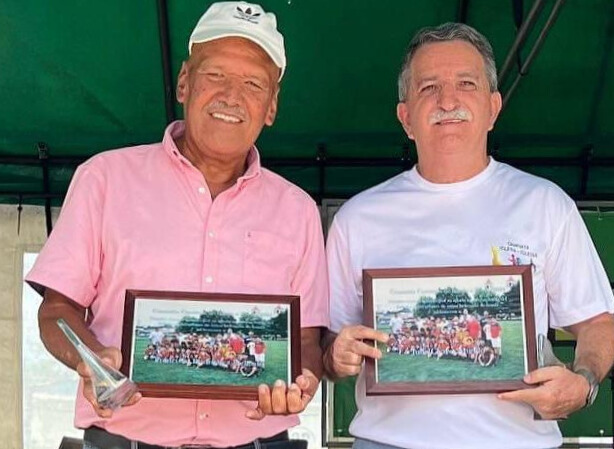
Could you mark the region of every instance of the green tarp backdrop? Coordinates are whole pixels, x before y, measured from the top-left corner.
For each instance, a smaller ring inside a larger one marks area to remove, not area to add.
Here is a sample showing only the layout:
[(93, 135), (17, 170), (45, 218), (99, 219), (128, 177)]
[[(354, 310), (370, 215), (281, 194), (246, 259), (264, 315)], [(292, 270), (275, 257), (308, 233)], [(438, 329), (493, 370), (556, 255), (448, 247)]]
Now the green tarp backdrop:
[[(388, 177), (415, 162), (413, 143), (409, 143), (396, 119), (396, 77), (409, 39), (419, 27), (460, 20), (477, 28), (492, 41), (499, 69), (510, 67), (501, 75), (500, 90), (509, 98), (489, 142), (489, 149), (499, 158), (555, 181), (576, 198), (614, 199), (614, 55), (614, 0), (261, 0), (263, 7), (276, 13), (287, 44), (288, 68), (282, 84), (278, 118), (274, 126), (262, 135), (258, 144), (266, 163), (317, 197), (347, 197)], [(109, 0), (101, 2), (30, 0), (0, 0), (0, 202), (18, 203), (20, 192), (24, 202), (40, 202), (44, 193), (59, 203), (74, 170), (74, 161), (113, 147), (159, 141), (168, 120), (181, 115), (181, 109), (174, 101), (174, 85), (182, 60), (186, 58), (188, 34), (210, 1), (196, 0)], [(39, 162), (39, 146), (47, 150), (45, 163)]]

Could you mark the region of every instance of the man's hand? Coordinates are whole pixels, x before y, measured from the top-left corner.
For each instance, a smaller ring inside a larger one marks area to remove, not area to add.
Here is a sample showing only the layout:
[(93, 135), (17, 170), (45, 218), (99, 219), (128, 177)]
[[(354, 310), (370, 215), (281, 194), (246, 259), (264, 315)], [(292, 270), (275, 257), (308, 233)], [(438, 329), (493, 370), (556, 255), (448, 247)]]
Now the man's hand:
[[(103, 408), (98, 404), (92, 383), (91, 372), (88, 366), (82, 361), (76, 367), (77, 372), (83, 381), (83, 395), (91, 404), (98, 415), (103, 418), (110, 418), (114, 412), (109, 409)], [(101, 358), (104, 363), (116, 369), (121, 368), (122, 358), (121, 353), (118, 348), (107, 347), (97, 353), (98, 357)], [(137, 392), (123, 405), (126, 406), (133, 405), (141, 399), (141, 394)]]
[(386, 343), (389, 337), (386, 333), (372, 329), (362, 325), (344, 327), (327, 350), (325, 364), (332, 369), (335, 375), (339, 378), (356, 375), (360, 373), (364, 357), (368, 357), (378, 359), (382, 357), (381, 351), (370, 344), (364, 342), (361, 340), (374, 340)]
[(526, 375), (523, 380), (528, 384), (534, 385), (538, 384), (537, 388), (532, 388), (499, 394), (498, 397), (503, 400), (520, 401), (527, 403), (544, 419), (549, 420), (566, 418), (571, 413), (584, 407), (590, 387), (585, 378), (565, 368), (556, 366), (538, 369)]
[(259, 399), (257, 409), (246, 411), (246, 417), (255, 420), (261, 420), (267, 415), (284, 415), (300, 413), (304, 410), (315, 394), (317, 390), (319, 382), (318, 378), (308, 369), (303, 369), (302, 374), (287, 389), (285, 383), (281, 380), (277, 380), (274, 385), (272, 391), (267, 384), (261, 384), (258, 388)]

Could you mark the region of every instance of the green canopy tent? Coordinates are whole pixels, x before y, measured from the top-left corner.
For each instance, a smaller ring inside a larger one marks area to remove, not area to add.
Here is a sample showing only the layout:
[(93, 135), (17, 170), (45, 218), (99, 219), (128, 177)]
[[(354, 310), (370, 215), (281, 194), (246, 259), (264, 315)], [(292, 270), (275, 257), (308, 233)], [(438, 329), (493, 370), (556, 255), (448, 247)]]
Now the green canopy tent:
[[(490, 39), (495, 49), (506, 105), (488, 143), (490, 151), (500, 159), (555, 181), (577, 199), (614, 200), (614, 81), (614, 3), (610, 0), (426, 0), (398, 1), (263, 0), (264, 7), (275, 12), (286, 38), (289, 66), (283, 82), (277, 123), (263, 134), (258, 143), (266, 164), (311, 192), (316, 198), (349, 196), (413, 164), (416, 158), (413, 143), (409, 143), (395, 117), (397, 75), (409, 38), (420, 27), (448, 21), (463, 21), (477, 28)], [(183, 113), (173, 99), (176, 75), (187, 53), (186, 42), (192, 27), (209, 2), (189, 0), (148, 0), (92, 2), (66, 1), (61, 2), (4, 0), (0, 14), (0, 98), (0, 202), (39, 202), (48, 197), (61, 201), (76, 163), (100, 151), (132, 144), (159, 141), (166, 123)]]

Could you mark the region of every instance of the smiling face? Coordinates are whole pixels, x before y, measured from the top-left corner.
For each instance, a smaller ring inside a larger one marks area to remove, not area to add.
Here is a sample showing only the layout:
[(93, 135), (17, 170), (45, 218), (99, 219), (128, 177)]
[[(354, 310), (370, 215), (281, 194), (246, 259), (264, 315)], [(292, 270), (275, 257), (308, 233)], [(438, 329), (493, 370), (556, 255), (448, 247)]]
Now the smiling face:
[(469, 161), (486, 160), (487, 132), (492, 129), (501, 107), (501, 98), (499, 93), (490, 91), (483, 58), (476, 48), (464, 41), (454, 40), (427, 44), (417, 50), (411, 63), (407, 91), (407, 98), (397, 106), (397, 116), (409, 137), (415, 140), (420, 161), (427, 160), (436, 160), (447, 155), (463, 155)]
[(264, 125), (273, 125), (277, 109), (277, 103), (279, 70), (262, 48), (250, 41), (242, 38), (230, 37), (194, 45), (190, 59), (184, 63), (179, 74), (177, 86), (177, 100), (184, 105), (185, 124), (186, 128), (184, 136), (189, 153), (195, 154), (198, 159), (213, 158), (220, 161), (231, 161), (245, 157), (256, 140)]

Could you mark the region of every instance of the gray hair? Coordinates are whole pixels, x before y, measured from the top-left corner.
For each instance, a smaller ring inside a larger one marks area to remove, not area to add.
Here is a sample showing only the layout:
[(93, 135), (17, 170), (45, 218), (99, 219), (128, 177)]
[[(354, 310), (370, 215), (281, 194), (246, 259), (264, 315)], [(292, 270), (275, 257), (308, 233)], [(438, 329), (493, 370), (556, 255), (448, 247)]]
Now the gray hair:
[(399, 101), (405, 101), (407, 97), (411, 62), (417, 50), (424, 44), (460, 40), (470, 43), (481, 54), (483, 58), (490, 91), (493, 92), (497, 91), (497, 74), (493, 50), (488, 40), (480, 33), (473, 28), (465, 24), (448, 22), (436, 27), (427, 27), (423, 28), (414, 36), (409, 45), (398, 79), (398, 85)]

